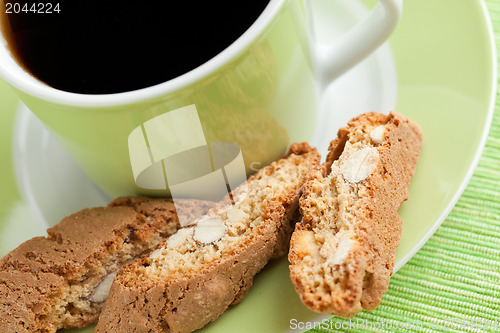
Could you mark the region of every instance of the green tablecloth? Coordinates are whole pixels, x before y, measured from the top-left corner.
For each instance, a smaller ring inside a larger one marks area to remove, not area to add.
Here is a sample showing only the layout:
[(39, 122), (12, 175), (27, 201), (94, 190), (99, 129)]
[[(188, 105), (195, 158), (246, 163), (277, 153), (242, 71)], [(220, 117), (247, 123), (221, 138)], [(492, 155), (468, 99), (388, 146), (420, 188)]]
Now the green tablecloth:
[[(388, 292), (377, 309), (371, 312), (364, 311), (351, 320), (333, 318), (308, 332), (496, 332), (500, 332), (500, 85), (498, 86), (494, 118), (490, 133), (479, 164), (465, 191), (447, 219), (427, 243), (405, 266), (392, 277)], [(487, 5), (494, 27), (497, 49), (500, 50), (500, 0), (486, 0)]]

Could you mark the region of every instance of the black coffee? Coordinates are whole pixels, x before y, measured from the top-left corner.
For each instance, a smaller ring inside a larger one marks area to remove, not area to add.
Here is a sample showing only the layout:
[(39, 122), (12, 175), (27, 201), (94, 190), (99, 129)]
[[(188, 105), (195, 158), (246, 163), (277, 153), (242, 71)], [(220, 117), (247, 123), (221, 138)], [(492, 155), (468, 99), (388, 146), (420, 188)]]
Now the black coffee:
[(114, 1), (106, 0), (94, 1), (80, 0), (53, 2), (10, 2), (5, 0), (5, 11), (2, 15), (2, 29), (12, 54), (23, 67), (40, 80), (55, 88), (72, 92), (94, 94), (103, 94), (129, 91), (154, 85), (178, 76), (202, 64), (216, 55), (242, 35), (263, 11), (269, 0), (229, 0), (199, 1), (178, 0), (152, 1)]

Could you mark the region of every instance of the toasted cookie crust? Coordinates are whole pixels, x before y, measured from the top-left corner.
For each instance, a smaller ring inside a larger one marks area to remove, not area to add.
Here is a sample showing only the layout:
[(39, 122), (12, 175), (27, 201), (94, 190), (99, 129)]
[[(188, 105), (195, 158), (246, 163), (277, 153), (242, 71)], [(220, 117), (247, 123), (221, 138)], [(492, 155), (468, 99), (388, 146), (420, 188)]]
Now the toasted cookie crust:
[[(60, 328), (82, 327), (96, 321), (107, 294), (107, 289), (114, 275), (123, 264), (136, 258), (175, 232), (179, 227), (177, 215), (172, 201), (168, 199), (157, 199), (124, 197), (116, 199), (106, 207), (86, 209), (65, 218), (57, 225), (47, 230), (48, 237), (36, 237), (23, 243), (0, 260), (0, 332), (5, 333), (38, 332), (54, 332)], [(190, 202), (176, 204), (192, 206), (201, 213), (206, 213), (211, 206), (204, 202), (194, 203)]]
[[(239, 302), (247, 293), (255, 276), (269, 260), (285, 253), (294, 222), (293, 217), (297, 209), (303, 183), (309, 178), (310, 173), (319, 167), (319, 154), (306, 143), (292, 145), (289, 154), (261, 170), (242, 185), (203, 218), (199, 220), (192, 226), (179, 230), (176, 235), (159, 245), (151, 254), (123, 267), (116, 277), (96, 328), (96, 332), (136, 333), (141, 332), (191, 332), (218, 318), (230, 305)], [(202, 235), (203, 226), (208, 221), (214, 229)]]
[(400, 204), (408, 198), (408, 187), (415, 171), (422, 142), (422, 132), (416, 123), (401, 115), (393, 112), (388, 115), (373, 113), (363, 114), (351, 120), (346, 127), (340, 129), (337, 138), (331, 142), (327, 159), (322, 167), (304, 187), (304, 193), (300, 201), (300, 209), (303, 215), (303, 223), (298, 223), (292, 236), (289, 255), (291, 279), (303, 303), (313, 311), (344, 317), (351, 317), (363, 309), (372, 310), (380, 303), (382, 296), (386, 293), (394, 265), (396, 248), (399, 244), (402, 224), (397, 212)]

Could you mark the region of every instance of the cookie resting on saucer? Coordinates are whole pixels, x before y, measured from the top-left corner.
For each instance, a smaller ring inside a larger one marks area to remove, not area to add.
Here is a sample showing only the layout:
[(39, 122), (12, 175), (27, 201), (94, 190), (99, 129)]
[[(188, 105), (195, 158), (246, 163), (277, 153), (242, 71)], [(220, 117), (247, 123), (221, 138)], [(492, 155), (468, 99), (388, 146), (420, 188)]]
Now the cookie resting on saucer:
[[(0, 259), (0, 333), (52, 333), (61, 328), (83, 327), (97, 320), (115, 274), (122, 265), (139, 257), (180, 228), (179, 222), (172, 200), (128, 197), (115, 199), (106, 207), (86, 209), (64, 218), (61, 222), (47, 230), (48, 237), (36, 237), (27, 241)], [(206, 213), (213, 204), (203, 201), (183, 200), (175, 204), (193, 216), (200, 216)]]
[(377, 307), (386, 291), (394, 266), (396, 249), (400, 241), (402, 223), (397, 212), (400, 204), (408, 198), (408, 188), (416, 167), (422, 142), (422, 132), (416, 123), (397, 113), (384, 114), (366, 113), (351, 120), (347, 126), (339, 130), (337, 139), (331, 142), (326, 163), (304, 187), (304, 193), (300, 201), (300, 209), (303, 215), (303, 223), (297, 223), (292, 236), (289, 255), (291, 279), (303, 303), (313, 311), (350, 318), (363, 309), (371, 310)]
[(240, 302), (248, 291), (256, 274), (273, 258), (279, 257), (287, 252), (303, 184), (319, 166), (320, 157), (316, 150), (305, 143), (292, 145), (287, 155), (259, 171), (201, 219), (195, 220), (190, 226), (183, 228), (157, 247), (151, 254), (123, 267), (116, 277), (96, 328), (96, 333), (181, 332), (191, 332), (218, 318), (230, 305)]

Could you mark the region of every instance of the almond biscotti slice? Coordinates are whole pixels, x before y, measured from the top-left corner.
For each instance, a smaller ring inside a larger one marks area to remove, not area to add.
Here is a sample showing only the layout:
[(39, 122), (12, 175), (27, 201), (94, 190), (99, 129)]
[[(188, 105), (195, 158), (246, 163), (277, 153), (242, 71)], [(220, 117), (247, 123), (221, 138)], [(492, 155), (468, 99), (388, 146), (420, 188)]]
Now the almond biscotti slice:
[(408, 188), (416, 167), (422, 140), (422, 132), (417, 124), (397, 113), (386, 115), (375, 113), (366, 113), (351, 120), (347, 126), (339, 130), (337, 139), (331, 142), (327, 159), (322, 172), (318, 172), (304, 187), (304, 193), (300, 201), (300, 208), (303, 215), (303, 222), (297, 224), (292, 237), (289, 255), (291, 279), (303, 303), (313, 311), (344, 317), (351, 317), (363, 309), (372, 310), (379, 304), (388, 287), (389, 280), (393, 270), (396, 248), (399, 244), (402, 224), (397, 212), (400, 204), (408, 198)]
[[(0, 259), (0, 332), (5, 333), (40, 332), (44, 333), (53, 332), (60, 328), (82, 327), (96, 321), (105, 300), (114, 276), (120, 267), (125, 263), (135, 259), (176, 231), (180, 227), (172, 200), (126, 197), (117, 199), (107, 207), (86, 209), (65, 218), (57, 225), (47, 230), (48, 237), (36, 237), (27, 241)], [(199, 216), (206, 213), (213, 204), (202, 201), (176, 201), (176, 205), (190, 209)]]
[(320, 154), (306, 143), (292, 145), (288, 155), (262, 169), (234, 191), (229, 197), (201, 219), (194, 221), (193, 225), (182, 229), (154, 250), (151, 254), (123, 267), (115, 278), (96, 329), (98, 333), (179, 332), (191, 332), (218, 318), (230, 305), (239, 302), (247, 293), (255, 276), (271, 258), (284, 254), (287, 248), (302, 187), (312, 171), (319, 167)]

